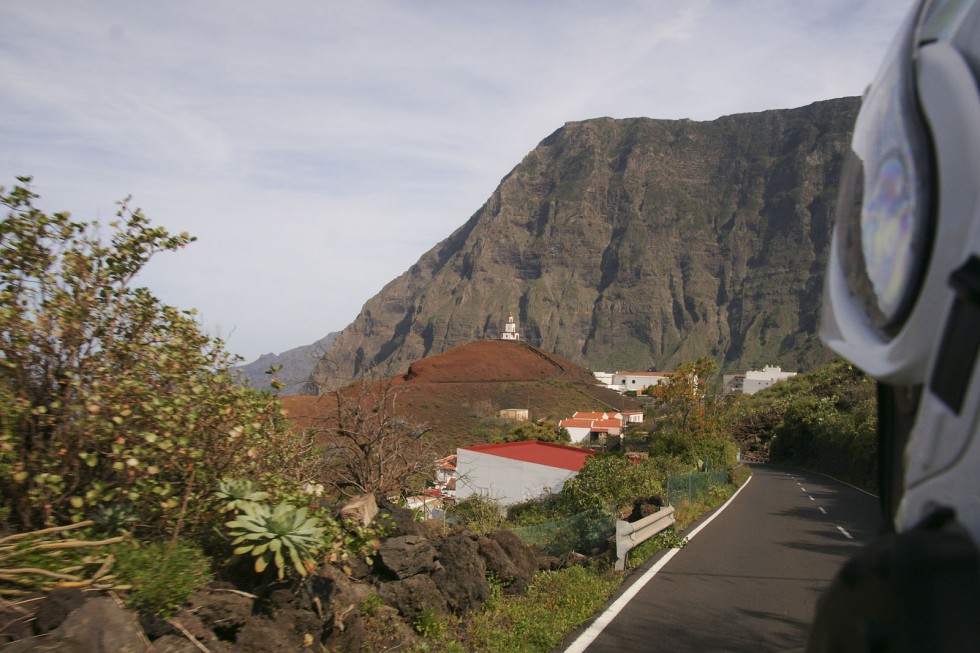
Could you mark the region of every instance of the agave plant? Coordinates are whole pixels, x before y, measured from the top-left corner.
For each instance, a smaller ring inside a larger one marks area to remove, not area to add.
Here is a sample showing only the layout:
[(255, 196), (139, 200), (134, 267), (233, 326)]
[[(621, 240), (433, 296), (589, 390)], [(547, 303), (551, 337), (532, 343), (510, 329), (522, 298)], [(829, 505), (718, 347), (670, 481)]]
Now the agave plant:
[(262, 573), (271, 562), (275, 565), (279, 580), (285, 575), (287, 555), (294, 569), (303, 577), (307, 574), (307, 564), (312, 562), (315, 551), (323, 539), (324, 529), (318, 526), (316, 518), (308, 518), (306, 509), (280, 502), (273, 510), (267, 504), (245, 503), (240, 514), (233, 520), (226, 523), (233, 537), (234, 554), (250, 553), (255, 559), (255, 572)]
[(216, 497), (225, 501), (225, 505), (220, 511), (227, 512), (244, 510), (245, 505), (257, 503), (265, 500), (269, 497), (268, 493), (260, 490), (253, 482), (243, 479), (228, 479), (219, 481), (218, 488), (214, 493)]

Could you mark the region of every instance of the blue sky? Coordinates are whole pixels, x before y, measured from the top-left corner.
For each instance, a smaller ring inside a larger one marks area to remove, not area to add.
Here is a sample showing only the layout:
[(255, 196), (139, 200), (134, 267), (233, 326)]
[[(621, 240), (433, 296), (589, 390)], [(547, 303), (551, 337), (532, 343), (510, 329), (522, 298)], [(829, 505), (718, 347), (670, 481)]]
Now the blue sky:
[(10, 187), (18, 175), (31, 175), (46, 210), (70, 210), (77, 218), (111, 219), (117, 201), (130, 194), (154, 223), (198, 236), (199, 241), (179, 253), (160, 255), (140, 278), (166, 303), (199, 310), (203, 326), (247, 360), (314, 341), (349, 324), (366, 301), (478, 210), (502, 178), (541, 140), (566, 122), (604, 116), (709, 119), (729, 114), (800, 106), (820, 100), (862, 93), (912, 2), (908, 0), (516, 0), (469, 2), (458, 0), (311, 0), (253, 1), (38, 0), (0, 5), (0, 185)]

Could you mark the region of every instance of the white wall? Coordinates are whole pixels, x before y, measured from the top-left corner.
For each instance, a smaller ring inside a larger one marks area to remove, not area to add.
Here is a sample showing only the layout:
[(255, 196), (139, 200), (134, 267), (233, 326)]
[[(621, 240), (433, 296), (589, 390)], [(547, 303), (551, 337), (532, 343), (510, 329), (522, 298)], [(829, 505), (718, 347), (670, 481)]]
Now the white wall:
[(490, 454), (463, 449), (457, 449), (457, 469), (458, 475), (456, 499), (461, 500), (475, 494), (485, 496), (499, 502), (503, 505), (507, 505), (538, 497), (548, 491), (556, 492), (560, 490), (566, 480), (577, 475), (575, 471), (504, 458)]
[(567, 430), (571, 442), (576, 443), (588, 438), (591, 431), (590, 427), (567, 427), (562, 427)]
[(742, 392), (746, 394), (754, 394), (764, 388), (769, 387), (779, 381), (794, 377), (798, 373), (792, 372), (783, 372), (780, 367), (775, 367), (767, 366), (761, 371), (756, 371), (750, 370), (746, 372), (742, 387)]

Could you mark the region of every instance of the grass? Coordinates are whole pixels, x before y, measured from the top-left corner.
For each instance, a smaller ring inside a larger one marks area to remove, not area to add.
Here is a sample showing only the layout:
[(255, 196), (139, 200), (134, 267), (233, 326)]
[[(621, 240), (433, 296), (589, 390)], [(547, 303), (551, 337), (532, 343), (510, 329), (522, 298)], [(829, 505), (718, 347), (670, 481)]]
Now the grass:
[(164, 542), (141, 543), (137, 547), (130, 544), (122, 545), (115, 550), (117, 561), (115, 570), (120, 580), (132, 586), (124, 599), (127, 604), (142, 613), (168, 616), (197, 590), (204, 586), (210, 579), (210, 560), (197, 545), (179, 540), (172, 546)]
[(560, 570), (538, 572), (526, 593), (513, 597), (505, 597), (496, 587), (491, 598), (478, 613), (468, 616), (453, 633), (454, 641), (443, 641), (443, 650), (462, 650), (480, 652), (532, 653), (551, 650), (558, 645), (566, 634), (587, 620), (602, 607), (623, 579), (607, 564), (597, 564), (587, 567), (573, 567)]

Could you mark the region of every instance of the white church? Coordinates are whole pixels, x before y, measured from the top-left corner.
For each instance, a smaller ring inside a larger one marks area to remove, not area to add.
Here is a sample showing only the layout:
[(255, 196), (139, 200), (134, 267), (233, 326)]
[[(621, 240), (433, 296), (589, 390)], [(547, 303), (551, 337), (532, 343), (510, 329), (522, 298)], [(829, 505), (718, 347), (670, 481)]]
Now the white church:
[(520, 335), (517, 330), (517, 326), (513, 314), (509, 314), (508, 319), (503, 331), (500, 335), (500, 340), (520, 340)]

